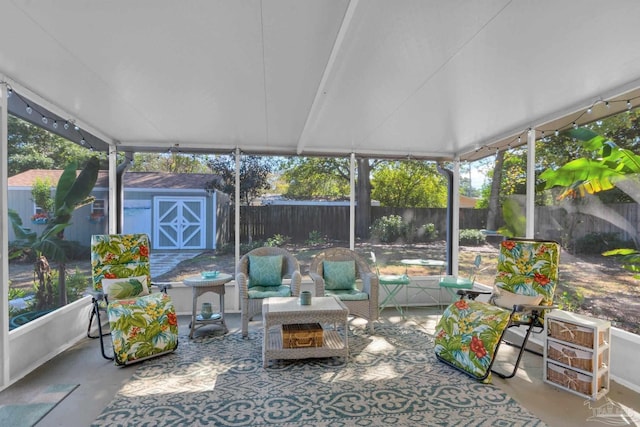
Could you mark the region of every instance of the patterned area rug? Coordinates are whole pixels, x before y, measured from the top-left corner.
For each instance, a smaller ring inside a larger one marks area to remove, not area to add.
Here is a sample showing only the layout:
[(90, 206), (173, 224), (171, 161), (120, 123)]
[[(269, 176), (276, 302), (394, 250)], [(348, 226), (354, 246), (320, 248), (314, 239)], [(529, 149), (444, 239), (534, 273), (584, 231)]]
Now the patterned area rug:
[(389, 426), (463, 425), (472, 426), (544, 426), (542, 422), (495, 386), (480, 384), (437, 361), (433, 353), (433, 342), (430, 336), (417, 328), (378, 326), (372, 336), (357, 328), (349, 333), (350, 361), (343, 365), (336, 359), (313, 359), (302, 361), (275, 361), (266, 369), (262, 368), (261, 334), (252, 330), (251, 339), (243, 340), (240, 334), (190, 340), (183, 336), (175, 353), (143, 363), (96, 420), (94, 426), (134, 425), (173, 426)]

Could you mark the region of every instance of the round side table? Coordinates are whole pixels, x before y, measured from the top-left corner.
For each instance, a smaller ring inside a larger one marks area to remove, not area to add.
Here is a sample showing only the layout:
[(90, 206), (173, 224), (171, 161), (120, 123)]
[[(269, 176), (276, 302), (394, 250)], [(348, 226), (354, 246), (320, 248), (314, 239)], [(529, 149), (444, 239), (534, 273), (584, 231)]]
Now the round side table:
[[(184, 284), (192, 288), (193, 301), (192, 310), (192, 317), (190, 325), (190, 331), (189, 338), (192, 339), (196, 328), (210, 324), (218, 324), (222, 326), (226, 335), (228, 331), (224, 318), (224, 306), (225, 284), (231, 281), (233, 277), (229, 274), (221, 273), (216, 276), (211, 278), (205, 278), (200, 275), (192, 276), (188, 277), (183, 280)], [(214, 313), (211, 318), (205, 319), (197, 315), (197, 298), (207, 292), (212, 292), (218, 294), (219, 300), (220, 314)]]

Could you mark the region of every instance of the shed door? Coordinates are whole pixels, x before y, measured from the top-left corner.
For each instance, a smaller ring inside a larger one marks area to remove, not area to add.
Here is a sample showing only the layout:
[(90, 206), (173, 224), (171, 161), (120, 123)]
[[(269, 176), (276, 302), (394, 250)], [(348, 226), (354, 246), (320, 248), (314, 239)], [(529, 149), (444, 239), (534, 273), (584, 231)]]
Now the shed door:
[(155, 197), (154, 202), (155, 208), (154, 247), (158, 249), (204, 249), (206, 244), (205, 207), (205, 198), (199, 197)]

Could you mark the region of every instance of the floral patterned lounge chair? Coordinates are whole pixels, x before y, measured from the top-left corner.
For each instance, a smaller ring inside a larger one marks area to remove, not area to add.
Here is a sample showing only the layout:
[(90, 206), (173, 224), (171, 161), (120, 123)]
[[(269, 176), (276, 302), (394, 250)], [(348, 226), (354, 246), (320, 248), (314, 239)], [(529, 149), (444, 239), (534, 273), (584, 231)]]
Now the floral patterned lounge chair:
[[(108, 359), (113, 359), (116, 365), (124, 365), (140, 361), (174, 351), (178, 344), (178, 332), (177, 319), (172, 299), (164, 292), (149, 293), (150, 284), (149, 240), (147, 234), (131, 234), (129, 235), (93, 235), (91, 242), (91, 266), (94, 291), (93, 306), (88, 334), (90, 333), (92, 320), (96, 316), (99, 334), (96, 338), (100, 338), (102, 355)], [(113, 357), (107, 355), (105, 351), (100, 313), (105, 304), (110, 326), (110, 331), (113, 347)]]
[[(527, 240), (506, 240), (501, 243), (494, 288), (488, 303), (475, 300), (482, 292), (462, 290), (457, 293), (463, 296), (446, 309), (436, 328), (435, 353), (439, 360), (481, 381), (490, 382), (492, 372), (503, 378), (510, 378), (515, 375), (530, 335), (535, 328), (537, 333), (542, 332), (544, 312), (551, 308), (558, 279), (559, 254), (560, 248), (556, 242)], [(525, 326), (526, 330), (518, 355), (511, 373), (505, 374), (491, 369), (506, 329), (516, 326)]]

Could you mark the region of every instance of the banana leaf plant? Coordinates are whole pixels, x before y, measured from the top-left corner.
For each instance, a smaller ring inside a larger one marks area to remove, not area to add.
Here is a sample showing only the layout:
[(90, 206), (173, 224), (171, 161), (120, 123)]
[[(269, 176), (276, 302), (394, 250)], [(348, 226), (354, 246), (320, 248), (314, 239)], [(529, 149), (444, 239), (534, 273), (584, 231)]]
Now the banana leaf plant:
[(559, 201), (566, 198), (577, 198), (614, 188), (622, 181), (636, 174), (640, 174), (640, 156), (629, 150), (618, 147), (615, 143), (587, 128), (579, 128), (568, 131), (570, 136), (582, 142), (585, 149), (597, 152), (599, 156), (595, 159), (587, 158), (574, 159), (557, 169), (547, 169), (539, 176), (544, 183), (544, 190), (556, 187), (564, 187), (564, 191), (558, 196)]
[[(550, 189), (556, 187), (565, 188), (558, 197), (559, 201), (568, 198), (581, 198), (617, 187), (638, 203), (640, 203), (640, 156), (630, 150), (621, 148), (613, 142), (589, 129), (585, 128), (569, 130), (569, 135), (583, 143), (583, 147), (589, 150), (597, 152), (598, 157), (594, 159), (586, 158), (581, 158), (571, 161), (557, 169), (547, 169), (539, 176), (544, 183), (544, 189)], [(640, 279), (640, 252), (635, 249), (615, 249), (604, 252), (603, 256), (616, 256), (621, 260), (623, 268), (634, 273), (634, 278)], [(636, 245), (638, 232), (634, 228), (636, 235)]]
[(53, 211), (46, 226), (40, 235), (23, 225), (22, 218), (13, 210), (9, 209), (9, 217), (16, 239), (12, 243), (18, 250), (14, 256), (19, 256), (25, 251), (30, 250), (36, 253), (36, 262), (34, 268), (34, 273), (37, 278), (36, 301), (36, 309), (40, 310), (54, 307), (52, 277), (49, 262), (56, 262), (58, 266), (58, 273), (59, 306), (67, 304), (66, 285), (66, 264), (68, 260), (68, 254), (74, 248), (78, 247), (78, 243), (64, 240), (64, 231), (71, 223), (73, 212), (78, 208), (93, 202), (94, 198), (90, 194), (94, 187), (97, 180), (100, 163), (98, 157), (92, 157), (87, 163), (81, 172), (77, 176), (77, 162), (71, 162), (64, 170), (57, 184), (55, 193)]

